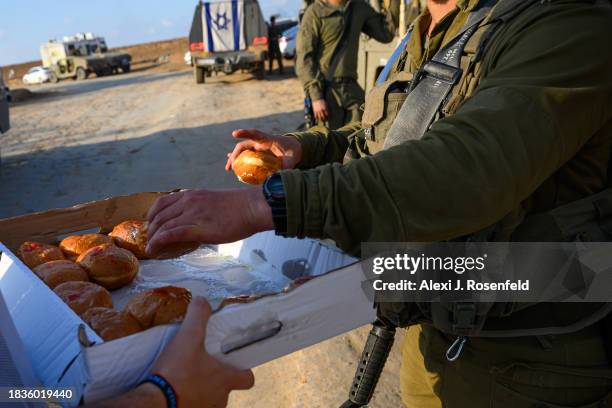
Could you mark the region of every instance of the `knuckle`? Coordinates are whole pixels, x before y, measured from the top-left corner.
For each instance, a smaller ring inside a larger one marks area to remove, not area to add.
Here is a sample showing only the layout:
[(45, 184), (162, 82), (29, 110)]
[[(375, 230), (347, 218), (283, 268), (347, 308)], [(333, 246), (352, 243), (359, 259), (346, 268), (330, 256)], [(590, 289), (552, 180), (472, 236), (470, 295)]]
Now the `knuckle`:
[(154, 236), (154, 232), (158, 229), (158, 223), (156, 219), (154, 219), (149, 223), (148, 230), (148, 234), (149, 238), (152, 238)]

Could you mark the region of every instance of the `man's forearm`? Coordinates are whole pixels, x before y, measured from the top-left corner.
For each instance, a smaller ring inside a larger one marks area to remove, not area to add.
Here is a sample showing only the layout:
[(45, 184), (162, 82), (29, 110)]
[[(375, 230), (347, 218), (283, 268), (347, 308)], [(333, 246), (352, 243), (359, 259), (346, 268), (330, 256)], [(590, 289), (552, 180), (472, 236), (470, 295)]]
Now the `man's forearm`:
[(363, 32), (367, 35), (382, 43), (388, 43), (392, 41), (395, 36), (395, 31), (396, 29), (393, 15), (390, 10), (384, 10), (378, 13), (371, 9), (372, 14), (366, 22), (363, 28)]
[(309, 73), (308, 78), (301, 78), (305, 93), (307, 94), (309, 98), (313, 101), (324, 99), (323, 83), (318, 81), (317, 78), (321, 74), (318, 72), (314, 73)]
[(323, 88), (324, 84), (324, 77), (320, 71), (319, 63), (318, 50), (320, 40), (317, 27), (318, 25), (318, 19), (310, 7), (304, 14), (297, 36), (296, 43), (296, 53), (297, 55), (296, 68), (297, 75), (305, 90), (309, 95), (312, 100), (319, 100), (324, 98)]

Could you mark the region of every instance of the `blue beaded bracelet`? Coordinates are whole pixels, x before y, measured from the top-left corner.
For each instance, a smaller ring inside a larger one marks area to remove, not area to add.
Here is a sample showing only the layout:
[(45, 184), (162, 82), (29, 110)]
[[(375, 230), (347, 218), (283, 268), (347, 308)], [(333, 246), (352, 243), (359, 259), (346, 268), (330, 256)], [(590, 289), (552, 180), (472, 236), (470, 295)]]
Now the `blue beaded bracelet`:
[(163, 393), (166, 399), (168, 408), (177, 408), (178, 399), (175, 391), (171, 384), (163, 377), (157, 374), (153, 374), (144, 379), (139, 385), (146, 383), (150, 383), (156, 385)]

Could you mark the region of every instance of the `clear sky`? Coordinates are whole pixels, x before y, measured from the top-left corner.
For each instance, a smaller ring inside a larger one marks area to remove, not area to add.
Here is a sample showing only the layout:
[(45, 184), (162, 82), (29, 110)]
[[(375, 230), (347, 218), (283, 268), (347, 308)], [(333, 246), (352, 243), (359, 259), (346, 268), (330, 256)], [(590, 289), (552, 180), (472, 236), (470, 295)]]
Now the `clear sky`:
[[(39, 59), (39, 46), (47, 40), (81, 32), (91, 32), (105, 37), (109, 47), (113, 47), (187, 36), (197, 0), (0, 0), (0, 66)], [(259, 0), (266, 19), (272, 14), (279, 14), (286, 17), (294, 17), (298, 15), (299, 0)]]

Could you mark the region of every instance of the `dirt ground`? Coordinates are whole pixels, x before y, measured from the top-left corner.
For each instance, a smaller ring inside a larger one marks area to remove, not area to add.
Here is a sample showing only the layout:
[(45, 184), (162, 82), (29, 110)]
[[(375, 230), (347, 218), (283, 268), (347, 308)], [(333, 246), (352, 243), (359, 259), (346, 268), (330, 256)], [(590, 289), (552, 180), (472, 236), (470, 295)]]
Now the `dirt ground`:
[[(233, 175), (224, 171), (225, 157), (235, 143), (229, 135), (233, 129), (248, 127), (279, 133), (296, 128), (303, 120), (301, 88), (294, 76), (272, 76), (264, 81), (258, 81), (245, 74), (212, 77), (206, 85), (196, 86), (187, 67), (175, 64), (176, 69), (165, 72), (154, 69), (145, 69), (131, 73), (79, 82), (65, 81), (58, 84), (31, 87), (22, 100), (11, 106), (12, 129), (0, 138), (2, 159), (0, 171), (0, 218), (46, 209), (62, 207), (111, 196), (143, 191), (163, 191), (178, 188), (224, 188), (241, 186)], [(253, 390), (232, 394), (229, 407), (237, 408), (287, 407), (294, 408), (336, 407), (344, 402), (368, 328), (361, 328), (256, 368), (256, 385)], [(400, 407), (398, 371), (399, 373), (398, 342), (370, 407)]]

